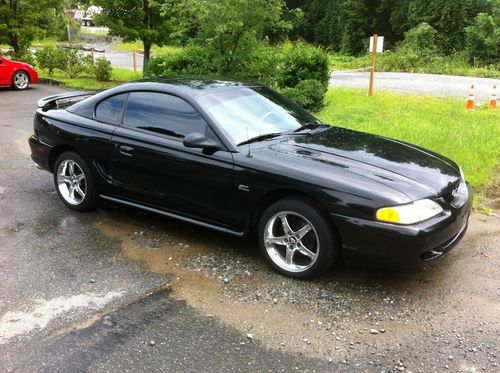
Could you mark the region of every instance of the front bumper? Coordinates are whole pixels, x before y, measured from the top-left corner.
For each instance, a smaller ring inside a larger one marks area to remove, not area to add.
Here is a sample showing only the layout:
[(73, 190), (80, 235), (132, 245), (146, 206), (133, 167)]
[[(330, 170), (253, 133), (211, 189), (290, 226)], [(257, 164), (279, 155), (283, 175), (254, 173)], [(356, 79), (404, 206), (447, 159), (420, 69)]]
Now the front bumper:
[(472, 203), (472, 190), (467, 183), (468, 193), (468, 199), (461, 207), (457, 208), (450, 206), (445, 209), (442, 214), (421, 223), (405, 226), (330, 214), (340, 233), (343, 246), (343, 255), (346, 262), (363, 264), (376, 266), (393, 267), (411, 266), (437, 259), (457, 245), (465, 234)]

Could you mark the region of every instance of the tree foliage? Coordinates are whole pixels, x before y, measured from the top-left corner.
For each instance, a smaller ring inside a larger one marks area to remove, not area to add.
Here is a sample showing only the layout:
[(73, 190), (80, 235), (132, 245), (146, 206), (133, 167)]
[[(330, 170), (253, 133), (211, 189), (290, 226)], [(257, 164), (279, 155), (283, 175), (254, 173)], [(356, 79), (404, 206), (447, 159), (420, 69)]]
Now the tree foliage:
[(267, 32), (274, 32), (278, 30), (286, 30), (290, 28), (290, 23), (282, 19), (284, 4), (283, 0), (221, 0), (214, 2), (199, 1), (201, 10), (199, 20), (200, 29), (196, 39), (199, 44), (206, 46), (210, 57), (219, 68), (220, 74), (245, 68), (245, 62), (258, 42), (264, 40)]
[(287, 0), (287, 7), (292, 8), (302, 8), (304, 16), (299, 26), (291, 35), (300, 38), (304, 38), (308, 41), (325, 46), (335, 51), (350, 54), (359, 54), (365, 51), (367, 39), (370, 34), (377, 33), (385, 36), (385, 47), (390, 49), (402, 41), (406, 33), (423, 23), (427, 24), (437, 31), (435, 43), (438, 49), (448, 54), (465, 49), (466, 43), (466, 28), (476, 24), (476, 17), (480, 12), (492, 15), (499, 6), (500, 0), (340, 0)]
[(480, 13), (476, 17), (473, 24), (465, 29), (466, 33), (467, 46), (469, 50), (469, 54), (473, 60), (472, 62), (478, 62), (484, 64), (500, 64), (500, 13), (495, 16), (484, 13)]
[(94, 0), (94, 4), (103, 8), (102, 13), (95, 16), (95, 21), (99, 24), (105, 25), (109, 28), (112, 35), (120, 36), (126, 41), (131, 41), (142, 40), (144, 47), (144, 70), (146, 70), (150, 55), (151, 47), (153, 44), (162, 45), (178, 37), (183, 29), (182, 19), (188, 13), (189, 5), (194, 2), (190, 0)]
[(10, 45), (14, 52), (14, 54), (18, 56), (27, 50), (35, 38), (53, 34), (55, 27), (55, 21), (60, 22), (64, 17), (63, 7), (66, 0), (0, 0), (0, 42)]

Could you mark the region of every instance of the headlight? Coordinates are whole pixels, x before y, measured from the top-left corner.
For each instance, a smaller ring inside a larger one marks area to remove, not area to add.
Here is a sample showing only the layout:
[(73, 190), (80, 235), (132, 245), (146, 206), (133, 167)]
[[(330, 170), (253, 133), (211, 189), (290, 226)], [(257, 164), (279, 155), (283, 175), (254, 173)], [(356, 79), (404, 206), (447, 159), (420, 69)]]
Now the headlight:
[(465, 177), (463, 171), (461, 167), (459, 167), (460, 174), (462, 181), (465, 181)]
[(377, 210), (376, 216), (377, 220), (387, 222), (399, 224), (412, 224), (426, 220), (441, 213), (443, 210), (441, 206), (432, 200), (427, 199), (423, 199), (404, 205), (389, 207), (385, 207)]

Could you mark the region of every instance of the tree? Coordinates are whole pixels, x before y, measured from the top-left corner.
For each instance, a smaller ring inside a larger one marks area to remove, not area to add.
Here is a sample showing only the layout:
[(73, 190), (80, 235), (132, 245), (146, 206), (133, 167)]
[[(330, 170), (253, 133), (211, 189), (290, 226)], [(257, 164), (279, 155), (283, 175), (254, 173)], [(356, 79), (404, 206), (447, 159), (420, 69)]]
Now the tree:
[(183, 25), (182, 21), (185, 14), (186, 5), (192, 1), (170, 0), (94, 0), (95, 5), (102, 7), (102, 13), (94, 17), (97, 23), (108, 27), (112, 35), (120, 36), (126, 41), (132, 41), (141, 40), (143, 44), (144, 59), (143, 62), (143, 71), (146, 71), (150, 55), (152, 45), (156, 44), (160, 46), (177, 38), (183, 29)]
[(19, 55), (28, 49), (35, 38), (43, 35), (43, 30), (49, 26), (42, 21), (50, 14), (62, 13), (65, 0), (0, 0), (0, 42), (6, 43), (12, 47), (15, 55)]
[(219, 73), (232, 73), (244, 69), (244, 64), (251, 52), (258, 42), (266, 37), (266, 33), (282, 29), (289, 29), (292, 24), (282, 19), (284, 4), (283, 0), (217, 0), (219, 1), (199, 2), (201, 8), (200, 29), (197, 39), (198, 43), (206, 46), (210, 58), (218, 68)]
[(467, 46), (468, 52), (471, 58), (472, 62), (480, 62), (484, 64), (500, 64), (500, 13), (495, 16), (483, 13), (479, 13), (476, 17), (473, 24), (465, 29), (466, 33)]

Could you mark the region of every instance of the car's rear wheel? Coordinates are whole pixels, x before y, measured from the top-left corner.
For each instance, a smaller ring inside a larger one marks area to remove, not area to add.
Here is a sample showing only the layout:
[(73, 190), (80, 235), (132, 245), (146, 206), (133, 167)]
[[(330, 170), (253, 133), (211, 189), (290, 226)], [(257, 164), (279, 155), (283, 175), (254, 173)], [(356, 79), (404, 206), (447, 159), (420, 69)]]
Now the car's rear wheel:
[(23, 90), (29, 87), (29, 75), (24, 71), (17, 71), (14, 75), (12, 79), (12, 85), (15, 89), (19, 90)]
[(333, 232), (324, 214), (306, 200), (298, 198), (286, 198), (271, 205), (262, 215), (259, 223), (258, 234), (259, 244), (264, 255), (273, 268), (285, 275), (298, 278), (308, 278), (319, 275), (328, 269), (335, 261), (337, 254), (336, 240)]
[(97, 193), (93, 179), (90, 170), (82, 157), (75, 153), (71, 152), (65, 152), (58, 157), (55, 163), (54, 170), (54, 181), (57, 192), (62, 201), (70, 208), (75, 210), (84, 211), (92, 209), (96, 206), (97, 200)]

